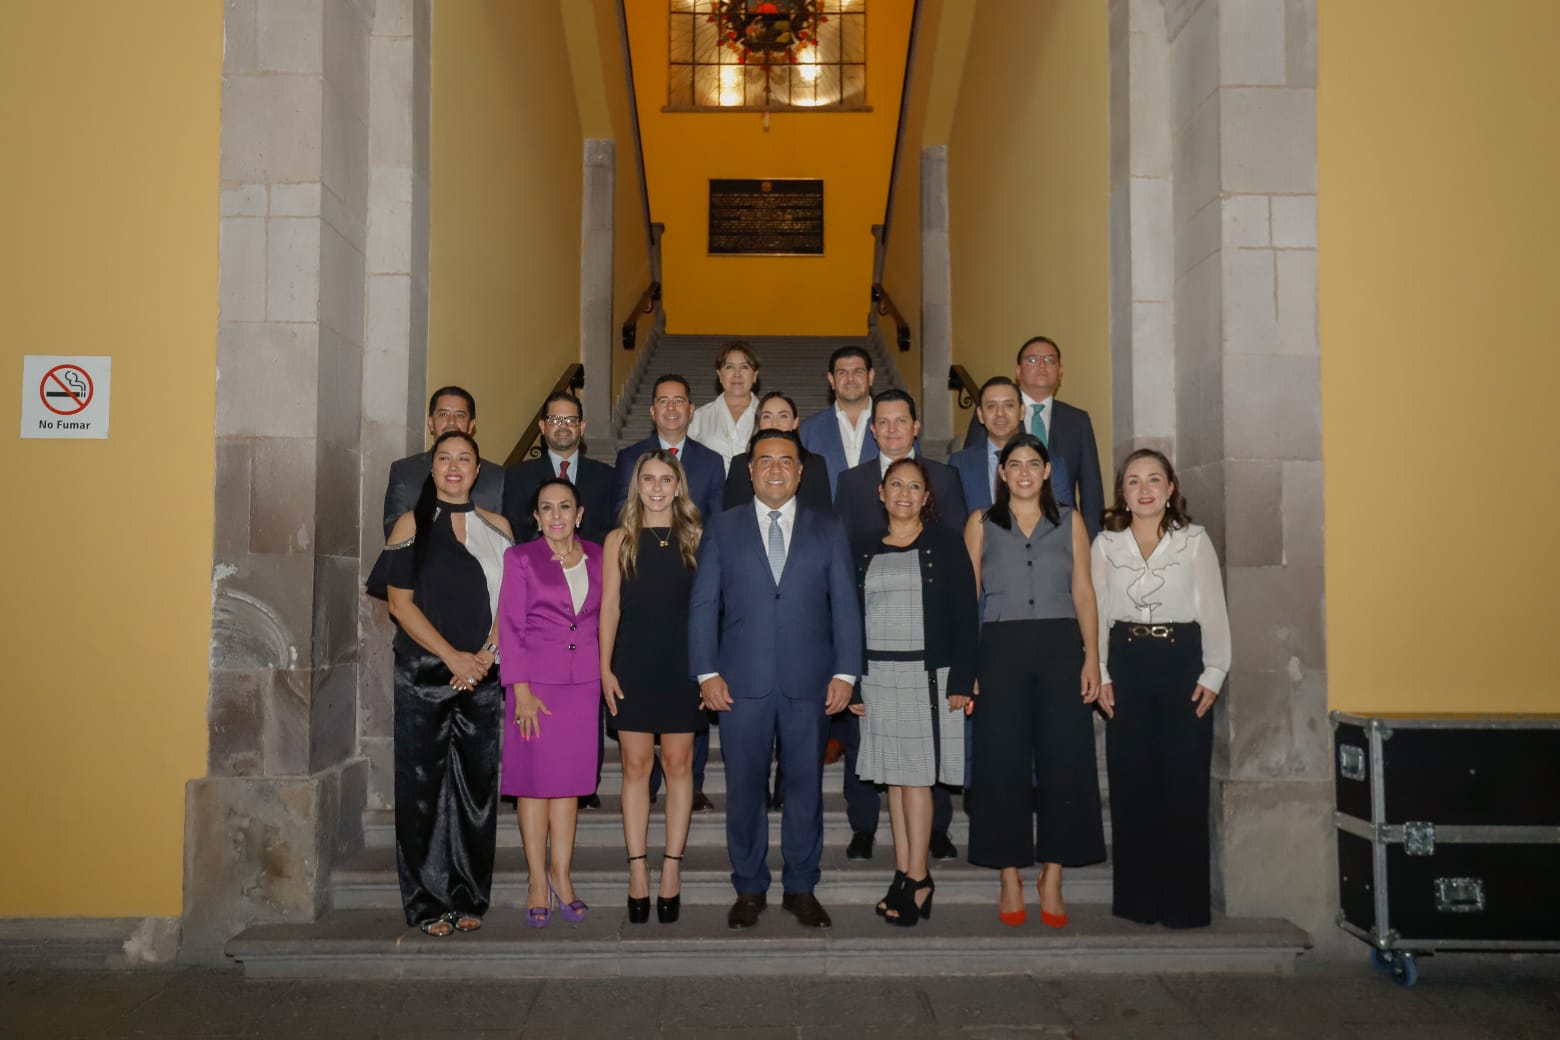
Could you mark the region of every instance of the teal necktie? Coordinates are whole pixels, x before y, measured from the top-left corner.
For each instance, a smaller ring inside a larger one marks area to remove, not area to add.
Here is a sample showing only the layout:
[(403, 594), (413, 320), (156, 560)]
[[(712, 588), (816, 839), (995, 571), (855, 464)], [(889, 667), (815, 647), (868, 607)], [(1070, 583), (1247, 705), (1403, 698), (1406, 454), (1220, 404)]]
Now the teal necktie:
[(1049, 446), (1045, 425), (1042, 418), (1042, 414), (1045, 406), (1043, 403), (1036, 403), (1031, 406), (1031, 433), (1035, 436), (1047, 447)]

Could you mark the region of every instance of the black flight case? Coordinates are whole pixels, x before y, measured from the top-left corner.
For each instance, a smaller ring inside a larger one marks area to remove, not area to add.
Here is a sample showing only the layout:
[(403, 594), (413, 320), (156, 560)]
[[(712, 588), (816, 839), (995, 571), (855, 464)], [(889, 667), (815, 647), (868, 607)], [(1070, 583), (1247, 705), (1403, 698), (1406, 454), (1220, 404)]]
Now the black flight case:
[(1451, 950), (1560, 951), (1560, 715), (1361, 715), (1333, 712), (1340, 905), (1337, 924), (1373, 946), (1375, 962), (1405, 986), (1417, 979), (1415, 955)]

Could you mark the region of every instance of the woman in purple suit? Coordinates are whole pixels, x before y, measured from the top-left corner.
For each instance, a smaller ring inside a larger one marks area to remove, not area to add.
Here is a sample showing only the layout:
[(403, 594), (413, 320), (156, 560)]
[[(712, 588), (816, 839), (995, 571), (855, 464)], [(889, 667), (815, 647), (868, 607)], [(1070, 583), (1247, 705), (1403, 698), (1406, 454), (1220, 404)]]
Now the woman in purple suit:
[(600, 686), (598, 627), (601, 598), (601, 547), (576, 536), (583, 515), (572, 483), (555, 477), (540, 484), (533, 499), (532, 513), (543, 537), (507, 550), (499, 606), (500, 678), (506, 693), (506, 726), (502, 756), (501, 793), (518, 798), (518, 814), (529, 874), (526, 925), (540, 929), (549, 923), (555, 906), (566, 921), (582, 921), (588, 906), (576, 897), (570, 876), (579, 796), (591, 794), (596, 786)]

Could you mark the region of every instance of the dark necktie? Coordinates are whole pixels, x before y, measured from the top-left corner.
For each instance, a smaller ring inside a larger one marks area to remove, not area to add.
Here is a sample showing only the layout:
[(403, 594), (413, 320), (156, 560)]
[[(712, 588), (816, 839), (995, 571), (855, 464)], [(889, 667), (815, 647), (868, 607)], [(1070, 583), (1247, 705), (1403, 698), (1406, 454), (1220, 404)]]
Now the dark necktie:
[(558, 476), (563, 479), (573, 481), (569, 479), (568, 470), (570, 463), (568, 460), (561, 460), (559, 464), (559, 469)]

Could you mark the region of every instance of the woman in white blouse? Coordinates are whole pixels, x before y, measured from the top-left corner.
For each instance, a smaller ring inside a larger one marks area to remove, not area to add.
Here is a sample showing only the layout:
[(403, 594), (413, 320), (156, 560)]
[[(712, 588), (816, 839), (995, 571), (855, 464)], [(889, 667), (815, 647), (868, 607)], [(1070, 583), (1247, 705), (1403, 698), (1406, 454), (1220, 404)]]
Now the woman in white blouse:
[(1158, 451), (1143, 449), (1129, 455), (1116, 475), (1114, 503), (1090, 552), (1098, 613), (1102, 691), (1100, 701), (1108, 716), (1107, 753), (1113, 836), (1113, 914), (1133, 921), (1177, 928), (1206, 926), (1210, 920), (1208, 798), (1212, 741), (1212, 708), (1231, 665), (1231, 638), (1218, 560), (1204, 527), (1191, 523), (1170, 461)]
[(724, 467), (728, 472), (733, 457), (746, 451), (754, 428), (757, 411), (760, 362), (748, 343), (739, 340), (730, 342), (721, 348), (715, 359), (717, 397), (696, 409), (688, 429), (688, 436), (721, 455)]

